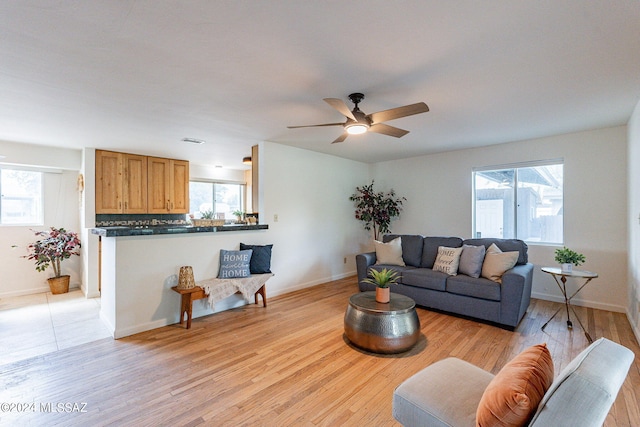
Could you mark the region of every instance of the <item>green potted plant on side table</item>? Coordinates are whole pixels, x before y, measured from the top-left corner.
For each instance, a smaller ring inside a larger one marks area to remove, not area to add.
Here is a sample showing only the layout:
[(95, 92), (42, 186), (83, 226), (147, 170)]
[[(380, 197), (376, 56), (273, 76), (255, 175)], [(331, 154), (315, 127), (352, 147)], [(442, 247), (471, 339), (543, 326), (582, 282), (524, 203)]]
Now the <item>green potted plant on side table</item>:
[(398, 273), (392, 270), (384, 268), (384, 269), (378, 271), (378, 270), (371, 269), (369, 273), (370, 277), (364, 280), (366, 282), (376, 286), (376, 301), (380, 303), (390, 303), (390, 285), (396, 283), (398, 279)]
[(571, 273), (573, 265), (578, 266), (585, 262), (585, 256), (570, 249), (566, 247), (555, 249), (555, 261), (561, 264), (561, 271), (567, 273)]
[(68, 292), (70, 277), (69, 275), (61, 275), (61, 262), (69, 258), (73, 255), (80, 255), (81, 244), (76, 232), (67, 232), (64, 228), (59, 228), (51, 227), (49, 231), (34, 231), (35, 235), (41, 238), (28, 246), (29, 253), (25, 258), (35, 261), (37, 271), (43, 272), (51, 265), (54, 271), (54, 277), (48, 279), (48, 281), (52, 294), (60, 294)]

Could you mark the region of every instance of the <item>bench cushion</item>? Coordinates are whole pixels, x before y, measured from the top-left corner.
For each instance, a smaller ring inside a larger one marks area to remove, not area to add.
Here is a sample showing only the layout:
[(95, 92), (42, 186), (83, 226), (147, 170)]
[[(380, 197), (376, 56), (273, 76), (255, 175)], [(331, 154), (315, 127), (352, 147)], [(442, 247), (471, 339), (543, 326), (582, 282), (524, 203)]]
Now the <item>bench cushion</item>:
[(431, 365), (412, 376), (397, 387), (393, 395), (393, 417), (403, 425), (415, 427), (422, 426), (464, 426), (475, 427), (477, 405), (485, 389), (494, 377), (491, 373), (485, 371), (465, 361), (455, 358), (446, 358)]

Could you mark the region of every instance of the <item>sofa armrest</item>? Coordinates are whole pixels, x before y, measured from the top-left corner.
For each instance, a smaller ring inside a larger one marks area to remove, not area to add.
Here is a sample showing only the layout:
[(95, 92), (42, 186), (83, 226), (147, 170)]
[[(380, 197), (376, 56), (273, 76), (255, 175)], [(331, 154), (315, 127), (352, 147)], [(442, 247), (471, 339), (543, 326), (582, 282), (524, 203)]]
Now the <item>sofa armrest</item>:
[(533, 267), (533, 263), (529, 263), (522, 265), (518, 265), (504, 273), (502, 277), (501, 296), (501, 304), (500, 323), (510, 326), (514, 328), (517, 326), (524, 315), (530, 303), (531, 291), (532, 291)]
[(375, 264), (376, 260), (376, 252), (367, 252), (369, 253), (364, 253), (356, 255), (356, 263), (358, 280), (359, 285), (367, 277), (368, 271), (368, 267)]

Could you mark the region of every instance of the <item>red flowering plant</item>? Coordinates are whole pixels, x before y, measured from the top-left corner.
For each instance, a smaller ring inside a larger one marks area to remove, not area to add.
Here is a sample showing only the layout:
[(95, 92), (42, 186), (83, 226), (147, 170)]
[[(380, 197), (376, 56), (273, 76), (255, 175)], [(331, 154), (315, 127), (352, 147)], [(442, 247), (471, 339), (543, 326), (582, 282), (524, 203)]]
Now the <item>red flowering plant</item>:
[(374, 239), (379, 240), (380, 235), (390, 231), (390, 223), (395, 217), (399, 217), (403, 202), (407, 199), (403, 197), (397, 197), (393, 189), (386, 193), (382, 192), (375, 192), (373, 188), (374, 180), (371, 184), (356, 188), (357, 193), (354, 194), (348, 199), (356, 203), (355, 218), (363, 222), (365, 230), (373, 230)]
[(41, 237), (41, 239), (29, 245), (28, 248), (29, 254), (24, 257), (30, 260), (35, 260), (36, 266), (36, 270), (41, 272), (46, 270), (50, 264), (53, 268), (55, 277), (61, 277), (61, 261), (69, 258), (73, 255), (80, 255), (80, 250), (81, 244), (76, 232), (67, 232), (64, 228), (59, 228), (51, 227), (49, 231), (37, 231), (33, 230), (36, 236)]

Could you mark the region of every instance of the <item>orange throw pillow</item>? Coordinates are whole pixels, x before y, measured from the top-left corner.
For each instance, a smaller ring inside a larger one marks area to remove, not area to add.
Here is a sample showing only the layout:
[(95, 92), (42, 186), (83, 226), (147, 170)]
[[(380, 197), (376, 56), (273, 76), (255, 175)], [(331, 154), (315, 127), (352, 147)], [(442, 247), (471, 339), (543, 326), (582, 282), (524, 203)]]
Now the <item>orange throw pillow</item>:
[(476, 423), (477, 427), (502, 426), (524, 426), (535, 413), (540, 402), (553, 381), (554, 375), (553, 362), (550, 353), (545, 344), (540, 344), (528, 348), (506, 364), (490, 383), (485, 390), (478, 406), (476, 416)]

